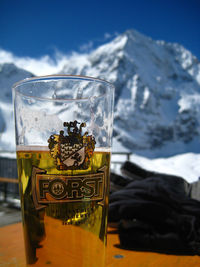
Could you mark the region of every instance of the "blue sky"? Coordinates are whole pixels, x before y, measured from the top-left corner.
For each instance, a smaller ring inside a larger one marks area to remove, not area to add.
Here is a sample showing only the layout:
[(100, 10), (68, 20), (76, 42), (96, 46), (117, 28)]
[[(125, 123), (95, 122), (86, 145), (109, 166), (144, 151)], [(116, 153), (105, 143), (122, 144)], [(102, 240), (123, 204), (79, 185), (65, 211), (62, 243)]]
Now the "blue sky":
[(118, 33), (122, 33), (128, 29), (132, 28), (154, 39), (180, 43), (188, 49), (200, 59), (200, 0), (112, 0), (102, 0), (96, 1), (84, 0), (80, 1), (56, 0), (0, 0), (0, 48), (11, 52), (18, 56), (40, 57), (46, 54), (53, 56), (56, 50), (66, 53), (73, 51), (84, 51), (84, 49), (95, 47), (107, 41)]

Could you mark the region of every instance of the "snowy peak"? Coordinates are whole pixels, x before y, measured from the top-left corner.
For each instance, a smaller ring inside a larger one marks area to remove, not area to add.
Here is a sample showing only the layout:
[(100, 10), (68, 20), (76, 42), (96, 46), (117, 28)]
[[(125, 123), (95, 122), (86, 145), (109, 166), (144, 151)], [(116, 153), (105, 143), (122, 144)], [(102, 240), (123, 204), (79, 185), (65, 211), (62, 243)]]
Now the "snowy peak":
[[(156, 41), (139, 33), (134, 30), (129, 30), (118, 36), (112, 41), (101, 46), (88, 55), (85, 55), (86, 63), (79, 68), (80, 72), (74, 74), (80, 74), (102, 78), (114, 83), (116, 88), (115, 97), (115, 112), (114, 135), (117, 143), (120, 143), (127, 148), (138, 153), (152, 155), (163, 156), (195, 150), (200, 145), (198, 140), (200, 133), (199, 125), (200, 121), (198, 116), (200, 104), (200, 88), (199, 84), (200, 76), (200, 65), (198, 60), (188, 51), (180, 45), (176, 44), (172, 44), (162, 41)], [(70, 70), (66, 68), (65, 71)]]
[[(115, 128), (115, 138), (125, 146), (133, 151), (144, 153), (155, 154), (159, 156), (185, 152), (195, 149), (195, 142), (198, 141), (200, 120), (197, 115), (199, 111), (200, 101), (200, 88), (199, 84), (200, 66), (199, 61), (188, 51), (178, 44), (170, 44), (163, 41), (155, 41), (135, 31), (130, 30), (116, 38), (111, 42), (100, 47), (94, 51), (89, 58), (93, 72), (99, 76), (109, 80), (114, 83), (116, 87)], [(169, 143), (174, 145), (170, 148)], [(183, 61), (187, 59), (187, 63)]]
[[(97, 48), (90, 53), (80, 54), (75, 53), (71, 56), (67, 58), (65, 66), (59, 73), (66, 74), (83, 75), (97, 77), (113, 82), (116, 88), (115, 97), (114, 143), (118, 144), (134, 152), (142, 155), (155, 157), (162, 156), (168, 156), (180, 153), (189, 152), (198, 152), (200, 147), (200, 63), (197, 58), (182, 46), (178, 44), (174, 44), (163, 41), (156, 41), (134, 30), (127, 30), (126, 32), (118, 36), (109, 42), (102, 45)], [(11, 85), (16, 81), (31, 76), (31, 74), (12, 65), (6, 64), (0, 66), (0, 88), (1, 92), (0, 115), (2, 119), (6, 109), (3, 110), (3, 103), (7, 101), (11, 104)], [(0, 126), (1, 133), (8, 128), (5, 120)], [(2, 139), (3, 133), (0, 137), (0, 143)]]

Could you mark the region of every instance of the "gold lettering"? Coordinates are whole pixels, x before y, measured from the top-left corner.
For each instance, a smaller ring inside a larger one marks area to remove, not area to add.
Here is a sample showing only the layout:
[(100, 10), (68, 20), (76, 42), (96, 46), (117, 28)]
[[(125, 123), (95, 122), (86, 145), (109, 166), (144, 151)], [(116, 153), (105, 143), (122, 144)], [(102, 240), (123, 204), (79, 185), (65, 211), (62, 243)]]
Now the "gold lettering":
[(101, 171), (97, 173), (86, 175), (79, 176), (53, 175), (49, 175), (41, 173), (36, 174), (36, 192), (38, 203), (42, 204), (55, 203), (59, 201), (64, 202), (71, 202), (83, 200), (91, 200), (102, 201), (104, 192), (104, 187), (105, 173)]

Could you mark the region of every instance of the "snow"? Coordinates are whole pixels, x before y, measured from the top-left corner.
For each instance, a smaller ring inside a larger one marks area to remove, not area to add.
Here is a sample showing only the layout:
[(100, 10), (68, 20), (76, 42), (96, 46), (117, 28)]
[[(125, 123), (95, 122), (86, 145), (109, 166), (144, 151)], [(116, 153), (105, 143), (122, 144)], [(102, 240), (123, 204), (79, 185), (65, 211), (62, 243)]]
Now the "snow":
[(112, 51), (121, 50), (121, 48), (125, 46), (126, 43), (128, 38), (127, 37), (125, 34), (124, 36), (120, 37), (122, 36), (117, 37), (113, 42), (112, 45), (110, 43), (100, 46), (95, 52), (95, 53), (98, 58), (99, 54), (101, 56), (102, 52), (103, 54), (112, 53), (114, 52)]
[(16, 151), (11, 152), (5, 151), (0, 151), (0, 157), (5, 158), (11, 159), (15, 159), (16, 157)]
[(150, 91), (149, 91), (148, 87), (145, 87), (144, 90), (143, 101), (140, 107), (142, 108), (140, 109), (144, 108), (147, 103), (148, 100), (150, 95)]
[(112, 141), (112, 152), (116, 152), (117, 153), (118, 152), (129, 153), (129, 150), (127, 148), (123, 147), (123, 146), (119, 141), (118, 142), (116, 138), (113, 138)]
[[(167, 158), (150, 159), (145, 157), (139, 156), (135, 154), (130, 155), (130, 161), (135, 163), (142, 167), (143, 168), (150, 171), (154, 171), (171, 175), (175, 175), (179, 176), (183, 178), (188, 182), (191, 183), (197, 181), (200, 177), (200, 154), (190, 153), (184, 153), (186, 154), (182, 154)], [(121, 164), (123, 164), (127, 159), (127, 155), (113, 154), (112, 157), (111, 169), (115, 172), (120, 174), (120, 170)], [(121, 163), (120, 165), (119, 162)]]
[(140, 157), (136, 155), (131, 156), (131, 161), (137, 163), (143, 167), (149, 170), (168, 174), (172, 174), (183, 177), (184, 178), (189, 182), (193, 182), (197, 180), (200, 175), (200, 154), (190, 153), (184, 153), (186, 154), (177, 155), (172, 157), (166, 158), (153, 159), (153, 160), (142, 157)]
[(178, 102), (178, 103), (180, 107), (179, 112), (183, 112), (181, 111), (192, 109), (194, 106), (198, 108), (199, 110), (200, 108), (200, 94), (195, 94), (191, 95), (187, 94), (186, 94), (182, 95), (182, 97)]
[(1, 117), (1, 121), (8, 122), (6, 123), (5, 124), (5, 128), (3, 132), (1, 133), (0, 144), (0, 150), (9, 150), (14, 151), (15, 147), (15, 142), (14, 144), (15, 137), (15, 133), (13, 117), (13, 107), (11, 103), (8, 103), (0, 102), (0, 109), (2, 113)]

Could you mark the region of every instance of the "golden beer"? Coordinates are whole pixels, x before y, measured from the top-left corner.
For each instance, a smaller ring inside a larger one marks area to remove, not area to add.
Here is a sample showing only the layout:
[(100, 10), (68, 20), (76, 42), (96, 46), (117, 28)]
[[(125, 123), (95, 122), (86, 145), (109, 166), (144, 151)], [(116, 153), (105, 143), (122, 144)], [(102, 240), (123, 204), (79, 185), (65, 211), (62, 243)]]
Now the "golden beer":
[(30, 78), (20, 81), (13, 85), (13, 93), (16, 136), (18, 171), (26, 256), (28, 266), (39, 266), (43, 267), (47, 265), (59, 267), (65, 266), (74, 267), (104, 267), (106, 239), (106, 234), (108, 203), (111, 140), (113, 127), (114, 93), (114, 86), (106, 81), (91, 77), (70, 75), (51, 75)]
[(23, 224), (27, 264), (33, 266), (44, 266), (48, 265), (53, 266), (97, 267), (104, 266), (106, 239), (106, 233), (108, 206), (109, 180), (110, 156), (110, 152), (95, 150), (86, 169), (58, 170), (48, 148), (46, 147), (23, 147), (18, 146), (17, 153), (18, 173), (20, 189)]

